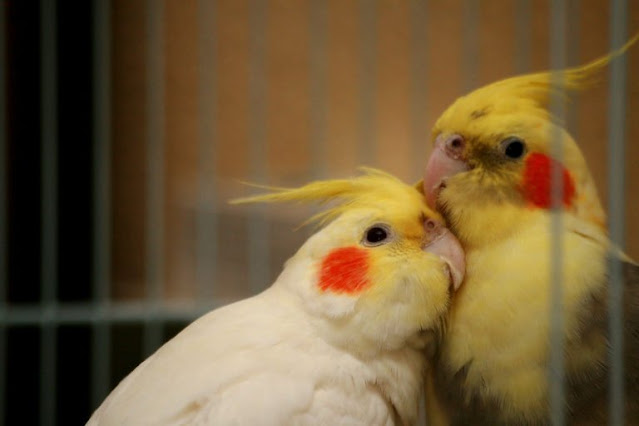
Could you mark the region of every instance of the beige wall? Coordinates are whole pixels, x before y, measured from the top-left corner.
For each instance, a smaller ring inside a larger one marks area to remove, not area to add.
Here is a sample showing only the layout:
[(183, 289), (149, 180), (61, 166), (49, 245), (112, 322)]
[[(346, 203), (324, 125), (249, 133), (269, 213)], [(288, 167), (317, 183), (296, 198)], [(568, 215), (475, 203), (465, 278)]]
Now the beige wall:
[[(473, 28), (465, 19), (465, 1), (426, 1), (424, 40), (414, 40), (410, 18), (416, 14), (409, 1), (381, 0), (377, 11), (376, 114), (376, 145), (370, 165), (388, 170), (406, 180), (417, 180), (430, 148), (428, 129), (447, 105), (463, 92), (468, 77), (463, 47), (464, 28)], [(113, 275), (117, 297), (142, 296), (144, 287), (145, 155), (145, 14), (143, 1), (116, 0), (113, 4)], [(166, 99), (165, 276), (168, 297), (187, 297), (195, 291), (195, 223), (198, 170), (198, 13), (196, 0), (167, 0), (165, 10)], [(269, 184), (291, 185), (312, 179), (310, 137), (312, 131), (310, 77), (310, 1), (268, 0), (266, 39), (266, 135), (268, 146), (266, 158)], [(209, 27), (217, 36), (215, 55), (217, 85), (216, 148), (215, 157), (216, 191), (221, 202), (248, 192), (235, 180), (250, 179), (249, 150), (249, 112), (250, 8), (248, 1), (220, 0), (215, 3), (215, 20)], [(352, 175), (360, 162), (360, 1), (327, 1), (327, 125), (324, 144), (329, 162), (325, 165), (329, 176)], [(516, 1), (491, 0), (478, 2), (476, 19), (478, 55), (477, 70), (471, 80), (481, 85), (516, 73), (517, 54), (525, 55), (532, 71), (549, 67), (549, 2), (531, 0), (530, 51), (518, 52), (516, 42)], [(572, 128), (594, 172), (602, 197), (606, 200), (607, 93), (605, 84), (574, 99)], [(217, 296), (237, 297), (246, 293), (246, 217), (242, 208), (221, 205), (218, 212), (220, 224), (218, 270)], [(590, 0), (570, 3), (569, 64), (580, 64), (608, 52), (608, 2)], [(639, 182), (639, 172), (635, 161), (639, 156), (639, 46), (628, 54), (628, 132), (627, 181), (628, 251), (639, 258), (639, 200), (633, 190)], [(301, 215), (267, 209), (274, 222), (270, 238), (272, 275), (306, 235), (305, 231), (291, 232)], [(427, 58), (422, 109), (415, 118), (411, 109), (413, 87), (411, 58), (415, 48), (423, 48)], [(629, 31), (639, 31), (639, 4), (630, 1)]]

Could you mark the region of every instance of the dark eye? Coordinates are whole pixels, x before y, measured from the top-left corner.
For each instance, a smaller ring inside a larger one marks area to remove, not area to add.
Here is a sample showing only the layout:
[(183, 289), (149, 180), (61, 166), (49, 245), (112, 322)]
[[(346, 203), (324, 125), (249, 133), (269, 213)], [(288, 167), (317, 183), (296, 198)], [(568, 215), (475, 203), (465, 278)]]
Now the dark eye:
[(521, 139), (514, 137), (506, 139), (502, 143), (502, 147), (504, 154), (508, 157), (512, 159), (517, 159), (521, 158), (524, 154), (526, 150), (525, 143)]
[(374, 225), (368, 229), (365, 233), (363, 240), (363, 244), (369, 246), (376, 246), (384, 244), (389, 238), (390, 234), (390, 230), (386, 226), (380, 225)]

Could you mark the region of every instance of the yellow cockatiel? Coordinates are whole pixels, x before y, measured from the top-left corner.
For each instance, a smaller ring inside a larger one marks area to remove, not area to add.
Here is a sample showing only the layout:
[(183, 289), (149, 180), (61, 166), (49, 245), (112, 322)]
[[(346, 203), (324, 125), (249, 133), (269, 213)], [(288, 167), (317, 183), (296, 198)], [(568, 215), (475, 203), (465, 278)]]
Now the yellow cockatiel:
[[(605, 214), (598, 197), (593, 179), (577, 144), (550, 111), (552, 96), (562, 96), (554, 82), (560, 82), (564, 91), (579, 90), (590, 85), (614, 55), (621, 53), (636, 41), (636, 37), (618, 52), (577, 68), (519, 76), (490, 84), (456, 100), (438, 119), (433, 130), (434, 148), (425, 170), (423, 185), (428, 204), (441, 212), (467, 253), (467, 279), (454, 299), (448, 319), (448, 328), (434, 366), (432, 379), (426, 391), (433, 424), (480, 425), (549, 425), (549, 384), (551, 301), (551, 219), (553, 171), (558, 169), (562, 188), (560, 195), (563, 255), (561, 266), (563, 293), (562, 305), (565, 366), (565, 410), (569, 424), (607, 424), (609, 356), (607, 259), (610, 255), (622, 258), (625, 283), (624, 308), (625, 420), (632, 424), (639, 424), (639, 275), (637, 266), (611, 248), (607, 235)], [(557, 140), (562, 144), (563, 155), (560, 162), (553, 157), (551, 144)]]

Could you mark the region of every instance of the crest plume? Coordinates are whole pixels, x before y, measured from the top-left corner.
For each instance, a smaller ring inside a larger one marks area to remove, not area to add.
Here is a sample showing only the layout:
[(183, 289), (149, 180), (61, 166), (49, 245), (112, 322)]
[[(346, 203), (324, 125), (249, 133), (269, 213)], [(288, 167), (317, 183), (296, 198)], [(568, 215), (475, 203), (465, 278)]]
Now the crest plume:
[[(547, 108), (552, 95), (564, 96), (564, 91), (571, 92), (582, 90), (592, 86), (597, 82), (603, 69), (616, 57), (621, 55), (639, 40), (639, 32), (618, 49), (604, 56), (581, 66), (561, 70), (540, 72), (512, 77), (481, 87), (465, 96), (459, 98), (439, 119), (447, 122), (453, 117), (472, 117), (483, 116), (490, 113), (504, 114), (524, 112), (540, 116), (545, 120), (549, 115)], [(436, 125), (435, 131), (441, 126)]]
[(353, 178), (315, 181), (298, 188), (285, 188), (262, 186), (257, 186), (272, 192), (233, 200), (231, 199), (230, 204), (288, 202), (325, 204), (330, 202), (335, 204), (307, 220), (305, 224), (316, 222), (323, 224), (334, 219), (348, 209), (376, 207), (385, 209), (400, 208), (412, 205), (417, 205), (421, 207), (423, 194), (415, 187), (407, 185), (392, 175), (377, 169), (362, 167), (363, 175)]

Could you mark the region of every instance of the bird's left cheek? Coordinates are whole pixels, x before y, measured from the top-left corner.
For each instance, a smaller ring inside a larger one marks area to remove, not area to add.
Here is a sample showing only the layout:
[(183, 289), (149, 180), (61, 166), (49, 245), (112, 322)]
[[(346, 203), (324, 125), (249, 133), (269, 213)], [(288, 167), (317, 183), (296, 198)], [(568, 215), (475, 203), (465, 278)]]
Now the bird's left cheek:
[[(522, 194), (528, 203), (533, 206), (546, 209), (551, 208), (553, 204), (553, 190), (556, 184), (561, 190), (560, 198), (562, 203), (565, 207), (571, 207), (576, 196), (576, 187), (574, 179), (569, 171), (562, 165), (545, 154), (537, 153), (533, 153), (526, 158), (524, 170), (521, 183), (521, 190)], [(561, 185), (557, 185), (553, 180), (554, 169), (558, 169), (561, 181)]]

